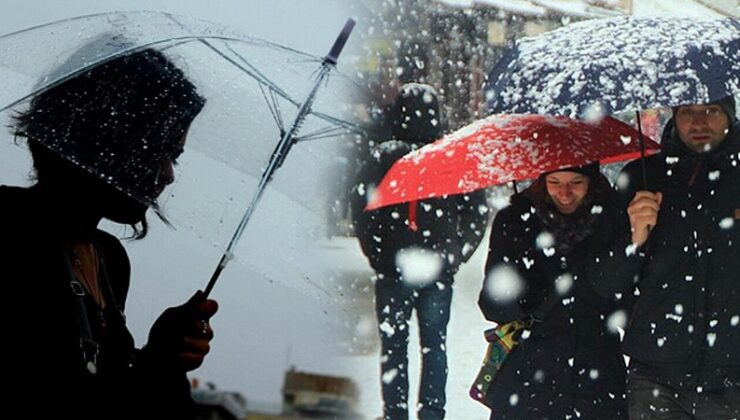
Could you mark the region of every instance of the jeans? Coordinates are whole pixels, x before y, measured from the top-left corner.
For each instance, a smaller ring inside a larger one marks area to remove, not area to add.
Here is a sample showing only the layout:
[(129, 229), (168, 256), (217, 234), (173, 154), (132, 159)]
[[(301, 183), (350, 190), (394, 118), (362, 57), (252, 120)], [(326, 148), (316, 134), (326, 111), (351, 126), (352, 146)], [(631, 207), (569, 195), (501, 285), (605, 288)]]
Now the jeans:
[(674, 389), (670, 387), (653, 382), (648, 378), (630, 372), (628, 379), (627, 390), (630, 419), (690, 420), (701, 419), (714, 420), (740, 418), (740, 387), (727, 388), (719, 391), (705, 391), (701, 392)]
[(375, 285), (376, 309), (381, 341), (381, 383), (384, 406), (384, 420), (408, 420), (408, 364), (407, 349), (409, 337), (409, 322), (413, 309), (417, 310), (422, 360), (418, 415), (420, 420), (443, 419), (445, 414), (444, 408), (446, 400), (445, 390), (447, 377), (446, 331), (449, 320), (452, 294), (452, 275), (447, 275), (425, 286), (411, 286), (403, 282), (398, 275), (380, 275)]

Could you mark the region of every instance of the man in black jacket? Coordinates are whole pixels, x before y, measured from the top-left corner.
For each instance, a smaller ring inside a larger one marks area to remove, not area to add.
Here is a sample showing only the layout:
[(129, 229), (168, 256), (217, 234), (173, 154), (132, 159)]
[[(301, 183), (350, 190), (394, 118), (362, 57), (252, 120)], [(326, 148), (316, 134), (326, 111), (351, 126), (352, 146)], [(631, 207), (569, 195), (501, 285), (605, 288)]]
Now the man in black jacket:
[(627, 323), (623, 346), (626, 353), (631, 357), (628, 388), (630, 418), (733, 418), (740, 415), (740, 126), (736, 117), (734, 98), (728, 97), (716, 103), (678, 106), (663, 133), (662, 152), (646, 159), (644, 175), (639, 161), (626, 166), (618, 181), (618, 188), (626, 211), (616, 223), (612, 235), (603, 235), (605, 251), (592, 264), (594, 288), (606, 296), (632, 291), (638, 298)]
[(409, 322), (412, 311), (416, 308), (419, 324), (420, 344), (422, 348), (422, 370), (419, 397), (419, 419), (440, 419), (444, 417), (445, 390), (447, 374), (446, 331), (450, 313), (453, 277), (460, 264), (469, 258), (480, 242), (485, 231), (488, 212), (483, 191), (467, 195), (433, 199), (382, 208), (369, 212), (363, 211), (375, 188), (396, 160), (416, 148), (440, 138), (443, 133), (437, 93), (428, 85), (410, 83), (403, 86), (388, 116), (391, 122), (394, 139), (383, 142), (371, 150), (371, 155), (359, 171), (351, 202), (356, 233), (364, 253), (378, 276), (375, 285), (376, 306), (382, 349), (381, 361), (384, 419), (408, 419), (408, 398), (407, 353)]

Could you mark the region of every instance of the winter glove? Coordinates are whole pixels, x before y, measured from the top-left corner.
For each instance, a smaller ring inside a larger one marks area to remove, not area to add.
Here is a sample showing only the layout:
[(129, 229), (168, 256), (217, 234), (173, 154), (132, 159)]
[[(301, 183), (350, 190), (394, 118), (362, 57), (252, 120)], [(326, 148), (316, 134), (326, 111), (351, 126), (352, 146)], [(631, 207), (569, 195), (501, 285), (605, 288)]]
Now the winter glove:
[(147, 345), (142, 349), (149, 361), (160, 367), (180, 370), (185, 372), (194, 370), (200, 366), (210, 349), (210, 342), (214, 335), (208, 320), (219, 310), (216, 300), (206, 299), (204, 293), (199, 290), (183, 305), (166, 309), (155, 322), (150, 331)]

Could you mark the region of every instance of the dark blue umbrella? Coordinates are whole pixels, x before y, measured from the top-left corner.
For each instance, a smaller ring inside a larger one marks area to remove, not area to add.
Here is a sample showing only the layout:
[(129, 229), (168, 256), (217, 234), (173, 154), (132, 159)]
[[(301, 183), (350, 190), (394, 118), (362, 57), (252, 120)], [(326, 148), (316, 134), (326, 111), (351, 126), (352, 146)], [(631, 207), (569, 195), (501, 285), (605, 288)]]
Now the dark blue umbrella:
[(740, 25), (736, 19), (641, 18), (621, 17), (576, 23), (532, 38), (524, 38), (500, 60), (490, 73), (486, 89), (490, 113), (529, 113), (559, 115), (579, 118), (654, 108), (670, 107), (693, 103), (710, 103), (739, 91), (740, 82)]

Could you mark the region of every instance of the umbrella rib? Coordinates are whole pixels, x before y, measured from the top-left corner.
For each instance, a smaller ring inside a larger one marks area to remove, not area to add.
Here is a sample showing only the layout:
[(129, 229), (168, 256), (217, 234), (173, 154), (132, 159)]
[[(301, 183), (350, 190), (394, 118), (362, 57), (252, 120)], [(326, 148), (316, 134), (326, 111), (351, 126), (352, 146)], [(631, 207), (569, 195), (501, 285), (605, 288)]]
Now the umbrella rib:
[(311, 133), (301, 136), (299, 141), (310, 141), (315, 140), (336, 137), (343, 132), (346, 132), (346, 129), (342, 127), (325, 127), (325, 128), (317, 130)]
[(271, 97), (279, 123), (281, 130), (281, 134), (284, 130), (284, 121), (282, 117), (282, 113), (280, 111), (279, 103), (277, 94), (274, 91), (270, 90)]
[(358, 134), (364, 137), (367, 137), (367, 132), (360, 125), (349, 122), (320, 112), (312, 111), (312, 114), (318, 117), (338, 126), (342, 127), (348, 131)]
[(204, 39), (199, 39), (199, 41), (215, 52), (217, 54), (236, 67), (249, 75), (259, 82), (268, 86), (287, 100), (298, 107), (300, 104), (296, 100), (292, 99), (289, 95), (252, 65), (247, 60), (234, 50), (227, 44), (226, 48), (242, 62), (241, 64), (225, 54), (211, 43)]
[[(266, 77), (260, 74), (258, 70), (253, 67), (248, 61), (237, 52), (232, 49), (229, 45), (225, 45), (228, 50), (242, 61), (244, 65), (254, 69), (262, 78), (256, 77), (248, 70), (216, 48), (216, 47), (204, 40), (200, 40), (215, 52), (244, 72), (267, 85), (274, 93), (279, 95), (292, 104), (296, 106), (300, 106), (300, 104)], [(318, 117), (331, 123), (345, 127), (348, 130), (365, 136), (365, 131), (360, 126), (331, 116), (327, 114), (311, 110), (310, 113)]]
[(258, 84), (263, 97), (272, 116), (276, 124), (282, 133), (284, 129), (282, 119), (279, 115), (277, 109), (273, 108), (277, 105), (273, 102), (274, 100), (274, 93), (270, 90), (270, 99), (267, 95), (262, 84)]

